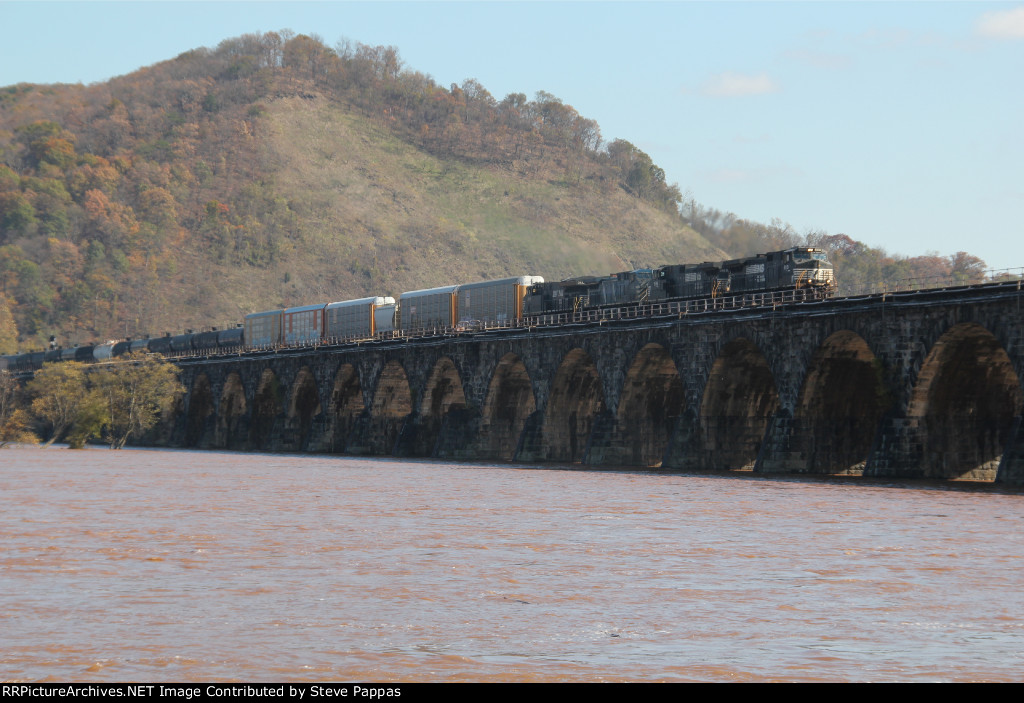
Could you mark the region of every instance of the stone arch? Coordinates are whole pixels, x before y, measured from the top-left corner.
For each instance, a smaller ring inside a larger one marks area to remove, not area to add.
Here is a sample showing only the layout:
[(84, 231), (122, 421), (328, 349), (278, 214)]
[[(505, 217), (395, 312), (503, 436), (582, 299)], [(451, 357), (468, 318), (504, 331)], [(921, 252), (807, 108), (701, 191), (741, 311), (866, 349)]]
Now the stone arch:
[(809, 364), (794, 413), (793, 440), (802, 451), (801, 466), (790, 468), (817, 473), (862, 473), (878, 431), (883, 416), (893, 402), (886, 386), (882, 364), (861, 336), (850, 330), (841, 330), (829, 336), (815, 352)]
[(924, 361), (911, 394), (907, 416), (918, 423), (922, 447), (921, 467), (925, 477), (994, 480), (1005, 445), (1010, 438), (1014, 419), (1020, 416), (1024, 399), (1019, 378), (1005, 350), (992, 333), (978, 323), (960, 323), (947, 330), (932, 347)]
[(461, 378), (452, 360), (445, 356), (438, 360), (434, 366), (428, 379), (421, 405), (421, 416), (442, 416), (452, 408), (466, 407), (466, 399)]
[(189, 394), (189, 401), (184, 444), (185, 447), (197, 447), (202, 446), (204, 437), (207, 431), (208, 418), (216, 412), (209, 378), (205, 373), (201, 373), (196, 376)]
[(590, 437), (595, 421), (606, 409), (600, 376), (595, 363), (587, 352), (581, 348), (575, 348), (566, 355), (559, 367), (552, 382), (542, 430), (547, 460), (576, 463), (587, 461)]
[(616, 439), (607, 456), (608, 462), (644, 466), (660, 466), (679, 418), (686, 409), (685, 389), (675, 364), (667, 350), (659, 344), (649, 343), (637, 353), (627, 372), (618, 404)]
[(248, 408), (244, 387), (239, 373), (231, 372), (225, 381), (218, 407), (217, 426), (215, 438), (215, 445), (222, 448), (241, 449), (246, 446), (246, 420)]
[(276, 445), (274, 434), (277, 429), (278, 421), (284, 412), (284, 390), (276, 374), (270, 369), (265, 369), (261, 375), (253, 400), (252, 415), (250, 425), (250, 445), (254, 448), (259, 450)]
[(349, 438), (365, 408), (362, 390), (357, 370), (352, 364), (346, 363), (340, 367), (335, 377), (330, 404), (333, 424), (331, 432), (331, 451), (345, 452), (349, 444)]
[(412, 454), (419, 456), (432, 456), (446, 417), (450, 411), (464, 410), (467, 406), (462, 380), (454, 363), (450, 357), (444, 355), (434, 365), (428, 378), (420, 406), (419, 420)]
[(301, 451), (308, 448), (315, 417), (322, 416), (322, 409), (316, 379), (313, 373), (309, 368), (304, 366), (299, 371), (294, 380), (287, 415), (287, 422), (288, 436), (284, 446), (297, 451)]
[(407, 374), (401, 363), (393, 359), (387, 363), (380, 373), (370, 410), (370, 430), (368, 438), (370, 452), (377, 454), (392, 454), (399, 437), (407, 419), (412, 412), (412, 396)]
[(702, 436), (704, 468), (719, 470), (753, 469), (770, 419), (779, 407), (779, 394), (768, 362), (755, 344), (747, 338), (738, 337), (723, 346), (714, 362), (702, 398), (699, 416)]
[(513, 460), (527, 420), (536, 411), (536, 402), (530, 376), (522, 359), (511, 351), (500, 359), (492, 375), (482, 413), (482, 424), (480, 442), (480, 452), (483, 457), (496, 459)]

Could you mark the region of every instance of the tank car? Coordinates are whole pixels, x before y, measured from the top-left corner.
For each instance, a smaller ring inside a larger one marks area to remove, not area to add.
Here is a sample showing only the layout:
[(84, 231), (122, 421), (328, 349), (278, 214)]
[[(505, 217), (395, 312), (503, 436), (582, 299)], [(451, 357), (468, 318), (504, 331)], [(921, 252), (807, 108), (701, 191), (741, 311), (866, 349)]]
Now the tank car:
[(219, 331), (217, 335), (217, 342), (218, 350), (222, 352), (229, 353), (239, 350), (244, 344), (244, 327), (240, 325), (236, 327)]
[(45, 359), (46, 351), (35, 351), (21, 354), (9, 359), (10, 370), (27, 371), (33, 371), (41, 369)]
[(164, 355), (168, 354), (172, 351), (171, 336), (169, 332), (162, 337), (149, 338), (147, 346), (147, 350), (152, 353), (162, 354)]
[(113, 351), (115, 342), (111, 341), (104, 344), (96, 345), (93, 350), (93, 359), (96, 361), (109, 361), (113, 356)]
[(217, 329), (213, 329), (197, 333), (193, 336), (193, 347), (196, 351), (207, 354), (214, 354), (218, 352), (218, 337), (219, 333)]
[(97, 345), (93, 351), (93, 356), (96, 361), (107, 361), (129, 353), (131, 349), (132, 342), (128, 340), (110, 341), (102, 345)]
[(190, 330), (181, 334), (171, 336), (171, 350), (177, 354), (186, 354), (193, 350), (193, 343), (194, 333)]
[(77, 362), (88, 363), (95, 361), (94, 353), (95, 345), (89, 345), (85, 346), (80, 346), (76, 348), (75, 359)]

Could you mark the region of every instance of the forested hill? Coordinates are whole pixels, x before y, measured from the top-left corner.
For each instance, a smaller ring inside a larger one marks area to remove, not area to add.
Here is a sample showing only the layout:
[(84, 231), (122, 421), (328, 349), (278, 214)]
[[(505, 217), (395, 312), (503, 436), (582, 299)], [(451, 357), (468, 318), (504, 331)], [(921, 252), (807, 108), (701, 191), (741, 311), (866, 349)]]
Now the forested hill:
[(499, 100), (473, 79), (446, 88), (403, 64), (395, 48), (343, 43), (332, 49), (313, 38), (285, 31), (241, 36), (96, 85), (17, 85), (0, 88), (0, 354), (42, 347), (51, 334), (63, 345), (236, 324), (247, 312), (523, 274), (559, 279), (573, 275), (735, 257), (807, 243), (826, 247), (838, 270), (841, 292), (886, 279), (953, 273), (977, 278), (985, 263), (963, 252), (953, 256), (893, 257), (840, 234), (796, 233), (782, 223), (763, 225), (687, 201), (648, 155), (623, 139), (604, 140), (598, 125), (552, 95), (512, 93)]
[(680, 194), (648, 156), (624, 140), (604, 142), (598, 125), (550, 94), (493, 96), (474, 79), (445, 89), (420, 72), (404, 68), (395, 48), (342, 44), (334, 50), (307, 36), (273, 33), (242, 36), (97, 85), (18, 85), (0, 88), (0, 353), (41, 346), (52, 333), (62, 345), (236, 323), (250, 311), (522, 274), (555, 278), (673, 262), (721, 258), (726, 254), (685, 224), (678, 210)]

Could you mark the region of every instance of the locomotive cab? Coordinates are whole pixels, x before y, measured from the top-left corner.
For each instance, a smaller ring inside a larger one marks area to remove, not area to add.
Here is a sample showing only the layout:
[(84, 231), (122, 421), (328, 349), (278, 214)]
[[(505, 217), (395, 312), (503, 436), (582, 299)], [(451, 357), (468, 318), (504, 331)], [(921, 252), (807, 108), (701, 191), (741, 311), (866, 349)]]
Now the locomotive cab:
[(784, 265), (792, 277), (792, 286), (797, 289), (808, 288), (819, 290), (827, 295), (834, 292), (836, 285), (833, 268), (826, 255), (822, 249), (811, 247), (798, 247), (784, 251), (786, 258)]

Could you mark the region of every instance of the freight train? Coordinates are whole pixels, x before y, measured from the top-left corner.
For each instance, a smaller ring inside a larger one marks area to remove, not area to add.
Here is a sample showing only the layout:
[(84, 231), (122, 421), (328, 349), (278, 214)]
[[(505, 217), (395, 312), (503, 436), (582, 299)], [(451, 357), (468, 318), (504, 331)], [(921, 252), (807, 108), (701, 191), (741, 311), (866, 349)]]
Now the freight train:
[(126, 353), (141, 351), (166, 355), (219, 354), (309, 344), (327, 344), (399, 336), (407, 337), (463, 329), (510, 325), (534, 316), (650, 303), (743, 296), (784, 291), (801, 291), (805, 299), (819, 299), (833, 296), (836, 286), (833, 268), (821, 248), (799, 247), (727, 261), (645, 268), (602, 276), (582, 276), (549, 283), (539, 276), (522, 276), (401, 293), (398, 300), (386, 295), (251, 313), (234, 328), (126, 341), (0, 357), (0, 370), (30, 371), (54, 361), (106, 361)]

